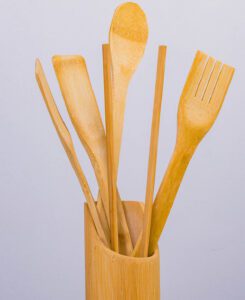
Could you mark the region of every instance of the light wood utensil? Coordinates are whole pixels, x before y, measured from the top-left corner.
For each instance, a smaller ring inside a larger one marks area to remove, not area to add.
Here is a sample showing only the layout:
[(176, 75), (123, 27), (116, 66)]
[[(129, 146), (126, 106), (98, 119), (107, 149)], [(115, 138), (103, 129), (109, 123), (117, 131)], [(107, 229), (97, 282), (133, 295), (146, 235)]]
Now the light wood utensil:
[(115, 252), (119, 252), (118, 237), (118, 222), (117, 213), (118, 215), (117, 208), (117, 194), (116, 183), (117, 181), (115, 171), (114, 149), (113, 138), (114, 133), (113, 130), (113, 124), (112, 101), (111, 66), (111, 62), (110, 49), (108, 44), (104, 44), (102, 48), (103, 54), (103, 62), (104, 84), (105, 111), (106, 129), (107, 158), (108, 183), (109, 198), (110, 208), (110, 218), (111, 242), (112, 248)]
[(166, 172), (157, 194), (153, 207), (152, 214), (152, 219), (149, 250), (149, 254), (153, 253), (157, 246), (158, 241), (165, 224), (186, 169), (198, 145), (205, 135), (211, 128), (217, 117), (222, 105), (234, 72), (234, 68), (230, 67), (199, 51), (198, 51), (195, 58), (182, 93), (178, 111), (178, 126), (176, 143), (174, 151)]
[(66, 152), (72, 166), (76, 174), (84, 194), (87, 201), (90, 212), (96, 229), (99, 237), (106, 246), (109, 246), (109, 232), (105, 233), (102, 227), (101, 223), (92, 194), (85, 176), (83, 172), (77, 157), (71, 136), (60, 114), (56, 105), (50, 89), (45, 75), (40, 61), (37, 58), (35, 68), (35, 73), (38, 84), (44, 100), (52, 120), (62, 144)]
[(129, 82), (139, 63), (143, 55), (148, 37), (148, 27), (146, 17), (141, 8), (136, 3), (128, 2), (121, 5), (115, 11), (110, 28), (109, 41), (111, 51), (113, 80), (113, 98), (114, 140), (116, 170), (116, 174), (118, 173), (118, 169), (121, 143), (124, 119), (124, 115), (126, 102), (126, 98)]
[[(99, 186), (101, 197), (107, 218), (109, 222), (109, 207), (106, 175), (107, 177), (106, 168), (100, 167), (106, 164), (106, 148), (104, 128), (103, 125), (98, 107), (89, 77), (85, 61), (82, 56), (53, 56), (53, 64), (65, 103), (72, 122), (80, 139), (88, 154), (91, 162), (95, 171), (96, 178)], [(102, 214), (102, 206), (98, 205), (99, 212)]]
[[(106, 214), (106, 218), (103, 218), (102, 223), (104, 228), (107, 219), (108, 224), (110, 219), (107, 174), (107, 164), (106, 143), (105, 132), (96, 100), (91, 84), (85, 62), (82, 56), (75, 56), (57, 56), (53, 57), (53, 64), (64, 100), (70, 117), (78, 135), (88, 154), (94, 169), (100, 191), (101, 198), (103, 202), (104, 210)], [(127, 254), (131, 252), (133, 248), (123, 208), (119, 196), (118, 197), (118, 225), (120, 245), (120, 252)], [(99, 200), (97, 207), (99, 211), (100, 217), (103, 216), (103, 212), (101, 203)]]
[(131, 201), (130, 202), (130, 210), (128, 210), (129, 206), (129, 201), (124, 201), (123, 204), (127, 221), (130, 232), (130, 234), (132, 239), (133, 245), (135, 245), (138, 239), (141, 232), (142, 232), (143, 222), (144, 204), (143, 202)]
[(164, 78), (165, 62), (166, 54), (166, 46), (159, 46), (158, 54), (157, 71), (155, 89), (155, 95), (153, 112), (152, 119), (151, 135), (148, 168), (147, 183), (146, 187), (145, 206), (143, 221), (143, 226), (141, 248), (141, 257), (147, 257), (148, 253), (150, 233), (151, 222), (152, 208), (154, 194), (155, 176), (157, 157), (158, 139), (159, 133), (160, 119), (162, 99), (163, 88)]

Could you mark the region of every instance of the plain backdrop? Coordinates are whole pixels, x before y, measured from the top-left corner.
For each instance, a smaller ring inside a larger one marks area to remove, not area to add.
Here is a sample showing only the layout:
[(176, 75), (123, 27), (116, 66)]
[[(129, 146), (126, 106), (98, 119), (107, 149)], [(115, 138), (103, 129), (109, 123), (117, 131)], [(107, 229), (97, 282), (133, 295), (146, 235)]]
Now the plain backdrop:
[[(149, 27), (149, 38), (144, 57), (131, 83), (128, 94), (118, 185), (123, 199), (144, 200), (157, 54), (158, 44), (168, 44), (165, 83), (161, 122), (156, 183), (157, 191), (171, 154), (175, 142), (177, 109), (180, 94), (196, 51), (199, 49), (236, 68), (236, 72), (217, 122), (198, 148), (188, 168), (160, 242), (161, 262), (161, 299), (172, 300), (245, 300), (245, 182), (245, 127), (244, 123), (245, 107), (245, 2), (241, 0), (217, 0), (195, 1), (166, 0), (162, 1), (138, 1), (147, 15)], [(40, 1), (26, 0), (0, 0), (0, 140), (0, 300), (78, 300), (85, 299), (85, 293), (83, 208), (84, 196), (55, 131), (39, 91), (34, 74), (35, 57), (40, 58), (59, 108), (73, 136), (80, 161), (88, 179), (93, 193), (97, 195), (97, 186), (91, 165), (71, 126), (51, 63), (51, 57), (55, 54), (80, 54), (85, 57), (101, 113), (104, 119), (101, 44), (108, 41), (108, 32), (114, 10), (121, 1), (44, 0)]]

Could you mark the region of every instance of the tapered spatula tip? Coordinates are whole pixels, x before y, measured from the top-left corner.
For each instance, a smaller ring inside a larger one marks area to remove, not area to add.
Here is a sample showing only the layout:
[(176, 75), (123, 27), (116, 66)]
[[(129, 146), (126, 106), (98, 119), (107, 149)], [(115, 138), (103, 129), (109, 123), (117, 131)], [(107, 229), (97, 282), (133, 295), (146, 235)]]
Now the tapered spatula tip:
[(80, 55), (54, 55), (52, 58), (52, 62), (55, 69), (59, 68), (60, 66), (65, 64), (68, 63), (70, 64), (72, 62), (75, 64), (85, 64), (85, 59)]
[(35, 70), (38, 66), (39, 64), (40, 66), (40, 62), (39, 58), (36, 58), (35, 61)]
[(41, 63), (38, 57), (37, 59), (36, 57), (35, 62), (35, 76), (36, 74), (36, 77), (39, 72), (41, 68)]

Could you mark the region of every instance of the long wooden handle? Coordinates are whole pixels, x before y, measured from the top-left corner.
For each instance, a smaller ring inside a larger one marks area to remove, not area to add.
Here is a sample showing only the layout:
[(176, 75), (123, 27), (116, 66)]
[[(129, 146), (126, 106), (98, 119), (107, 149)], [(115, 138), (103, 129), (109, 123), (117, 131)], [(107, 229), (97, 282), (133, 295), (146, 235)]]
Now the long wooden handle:
[(60, 114), (56, 105), (50, 89), (45, 75), (40, 61), (37, 58), (36, 63), (35, 72), (37, 81), (44, 100), (58, 135), (65, 150), (72, 166), (76, 174), (88, 204), (91, 215), (92, 218), (99, 236), (106, 246), (109, 246), (109, 232), (105, 233), (102, 227), (95, 204), (94, 200), (87, 181), (79, 162), (75, 151), (71, 136)]
[(116, 174), (118, 174), (121, 147), (124, 123), (124, 119), (126, 104), (126, 102), (128, 87), (129, 82), (124, 80), (124, 79), (119, 76), (115, 76), (114, 78), (113, 76), (113, 97), (114, 105), (113, 109), (114, 121), (114, 152), (116, 168)]
[[(170, 161), (153, 204), (152, 211), (151, 226), (150, 235), (148, 255), (152, 255), (156, 249), (160, 237), (163, 229), (165, 225), (179, 188), (186, 170), (191, 159), (195, 151), (197, 145), (191, 147), (181, 144), (177, 142)], [(136, 257), (140, 256), (141, 245), (142, 239), (142, 232), (138, 239), (131, 256)]]
[(141, 256), (146, 257), (148, 256), (149, 241), (150, 235), (151, 222), (152, 210), (152, 206), (154, 194), (155, 176), (157, 157), (158, 139), (159, 133), (160, 119), (162, 99), (165, 66), (166, 50), (166, 46), (159, 46), (158, 54), (157, 71), (155, 89), (155, 95), (153, 112), (152, 119), (151, 135), (149, 156), (148, 169), (147, 181), (145, 201), (145, 206), (143, 222), (143, 227), (141, 247)]
[(155, 199), (152, 211), (152, 218), (150, 238), (149, 247), (149, 252), (150, 256), (154, 252), (156, 248), (163, 229), (165, 225), (179, 188), (186, 170), (193, 154), (195, 150), (195, 148), (186, 149), (181, 146), (177, 144), (161, 184)]
[(118, 221), (117, 214), (118, 216), (117, 205), (117, 194), (115, 166), (114, 151), (113, 118), (113, 114), (112, 105), (113, 107), (112, 98), (112, 88), (111, 77), (111, 64), (110, 49), (108, 44), (104, 44), (102, 47), (103, 53), (104, 92), (105, 104), (106, 135), (107, 153), (107, 162), (108, 182), (110, 217), (111, 243), (112, 248), (115, 252), (119, 252), (118, 235)]

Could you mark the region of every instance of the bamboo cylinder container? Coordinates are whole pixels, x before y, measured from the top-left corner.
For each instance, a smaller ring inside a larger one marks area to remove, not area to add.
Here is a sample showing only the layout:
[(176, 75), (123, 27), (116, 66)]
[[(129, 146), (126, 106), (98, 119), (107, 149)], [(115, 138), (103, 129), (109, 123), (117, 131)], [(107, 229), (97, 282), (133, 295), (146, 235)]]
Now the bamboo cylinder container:
[[(86, 276), (86, 300), (160, 300), (160, 262), (158, 248), (152, 257), (140, 258), (124, 256), (112, 251), (104, 246), (98, 236), (88, 209), (87, 203), (84, 207), (85, 219), (85, 254)], [(134, 245), (142, 228), (143, 213), (142, 206), (139, 202), (124, 202), (125, 213)]]

